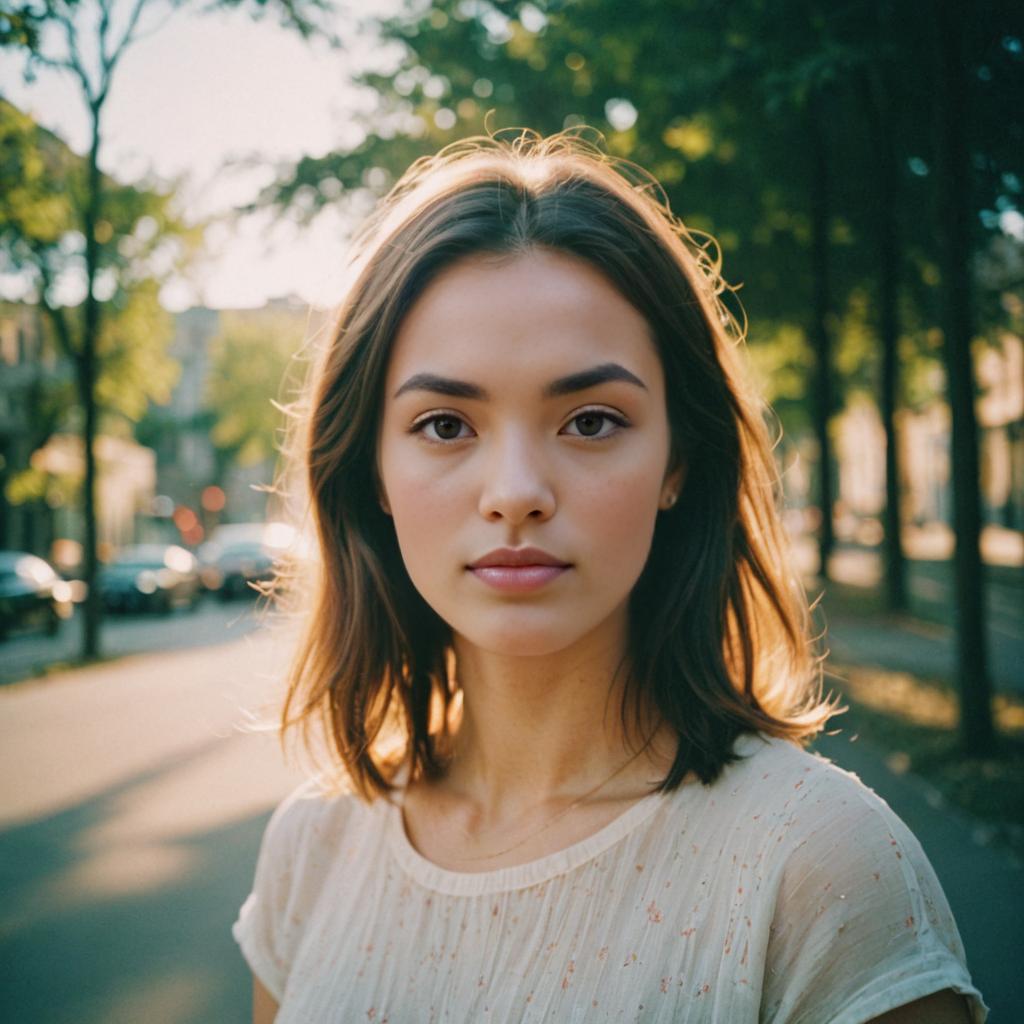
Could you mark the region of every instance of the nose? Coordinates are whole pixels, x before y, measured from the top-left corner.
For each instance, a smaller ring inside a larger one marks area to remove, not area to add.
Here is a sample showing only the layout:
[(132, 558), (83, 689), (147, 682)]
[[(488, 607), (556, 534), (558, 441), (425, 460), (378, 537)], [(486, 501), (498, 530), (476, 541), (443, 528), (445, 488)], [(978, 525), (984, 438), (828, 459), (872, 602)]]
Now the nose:
[(514, 526), (531, 518), (544, 520), (553, 515), (556, 503), (552, 481), (542, 453), (522, 432), (515, 432), (497, 439), (485, 454), (487, 468), (480, 496), (479, 512), (487, 520), (505, 520)]

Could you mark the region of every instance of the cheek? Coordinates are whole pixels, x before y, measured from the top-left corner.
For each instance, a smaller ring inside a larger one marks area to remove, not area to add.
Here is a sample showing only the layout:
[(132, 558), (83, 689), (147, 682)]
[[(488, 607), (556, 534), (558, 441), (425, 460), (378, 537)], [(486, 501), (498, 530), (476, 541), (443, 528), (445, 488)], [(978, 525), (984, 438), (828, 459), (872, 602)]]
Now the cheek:
[[(400, 538), (405, 537), (425, 543), (437, 544), (452, 536), (465, 520), (465, 501), (460, 501), (455, 488), (434, 485), (410, 486), (407, 481), (389, 493), (390, 497), (393, 521)], [(456, 516), (456, 508), (461, 509), (461, 515)]]
[(415, 583), (421, 583), (417, 577), (437, 561), (437, 556), (446, 551), (449, 542), (465, 522), (465, 498), (450, 477), (420, 460), (390, 456), (384, 451), (381, 464), (381, 472), (393, 522), (403, 559)]
[(633, 459), (611, 471), (581, 483), (574, 494), (565, 499), (572, 504), (573, 517), (579, 527), (578, 537), (588, 541), (588, 547), (598, 546), (602, 561), (619, 568), (636, 563), (638, 573), (649, 550), (653, 534), (661, 488), (661, 468), (645, 459)]

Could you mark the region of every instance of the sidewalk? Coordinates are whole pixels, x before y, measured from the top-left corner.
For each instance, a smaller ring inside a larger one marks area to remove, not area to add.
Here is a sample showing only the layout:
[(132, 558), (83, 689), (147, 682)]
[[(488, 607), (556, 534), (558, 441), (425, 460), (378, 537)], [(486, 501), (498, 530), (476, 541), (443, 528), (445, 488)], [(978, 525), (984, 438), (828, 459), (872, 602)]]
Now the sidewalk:
[[(904, 541), (907, 555), (906, 576), (910, 613), (886, 613), (880, 596), (883, 566), (879, 549), (840, 543), (830, 561), (831, 581), (824, 582), (815, 576), (818, 555), (813, 539), (805, 536), (794, 543), (794, 555), (802, 573), (809, 598), (822, 598), (815, 620), (819, 629), (826, 628), (825, 646), (837, 661), (902, 671), (952, 684), (957, 676), (951, 555), (953, 539), (949, 531), (937, 526), (926, 531), (908, 531)], [(989, 674), (996, 692), (1024, 694), (1024, 539), (1020, 533), (989, 527), (984, 534), (982, 547), (986, 562), (986, 595)]]

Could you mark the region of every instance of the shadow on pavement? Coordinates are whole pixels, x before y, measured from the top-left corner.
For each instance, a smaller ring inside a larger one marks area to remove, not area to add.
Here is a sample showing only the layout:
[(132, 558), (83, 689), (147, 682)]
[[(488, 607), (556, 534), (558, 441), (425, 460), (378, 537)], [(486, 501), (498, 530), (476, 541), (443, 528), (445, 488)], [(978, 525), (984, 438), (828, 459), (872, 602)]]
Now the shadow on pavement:
[(78, 1024), (206, 1024), (250, 1021), (250, 976), (230, 934), (230, 927), (249, 888), (256, 851), (268, 814), (258, 815), (217, 828), (157, 839), (136, 838), (148, 849), (149, 859), (130, 843), (95, 841), (119, 811), (118, 804), (161, 776), (221, 749), (226, 740), (214, 739), (195, 746), (184, 757), (177, 755), (73, 808), (5, 831), (0, 838), (0, 879), (7, 897), (0, 922), (4, 1018), (24, 1024), (55, 1024), (74, 1020)]

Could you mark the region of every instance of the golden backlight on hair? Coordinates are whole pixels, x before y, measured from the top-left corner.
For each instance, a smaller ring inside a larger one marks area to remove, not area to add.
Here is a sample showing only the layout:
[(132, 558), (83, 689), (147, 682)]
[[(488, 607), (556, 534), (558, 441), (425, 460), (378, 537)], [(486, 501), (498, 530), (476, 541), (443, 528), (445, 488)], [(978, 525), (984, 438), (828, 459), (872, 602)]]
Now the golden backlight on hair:
[(696, 237), (671, 213), (659, 184), (637, 166), (613, 159), (572, 131), (546, 139), (525, 131), (510, 137), (468, 139), (413, 164), (357, 235), (350, 288), (309, 380), (291, 450), (304, 471), (320, 555), (281, 719), (282, 734), (297, 726), (308, 743), (312, 724), (322, 722), (332, 757), (358, 793), (368, 799), (387, 791), (404, 762), (414, 777), (442, 772), (459, 721), (450, 629), (416, 592), (402, 563), (392, 523), (380, 508), (376, 456), (389, 354), (400, 323), (430, 281), (456, 260), (475, 254), (522, 254), (541, 247), (563, 252), (598, 268), (648, 322), (664, 367), (673, 456), (687, 467), (679, 503), (659, 518), (647, 563), (632, 593), (624, 720), (652, 705), (680, 736), (678, 756), (661, 786), (672, 789), (692, 770), (704, 783), (716, 779), (738, 734), (755, 730), (801, 742), (819, 732), (835, 707), (821, 698), (820, 665), (813, 652), (806, 598), (791, 563), (779, 515), (780, 485), (766, 422), (769, 411), (747, 381), (742, 328), (722, 304), (721, 256), (712, 239)]

